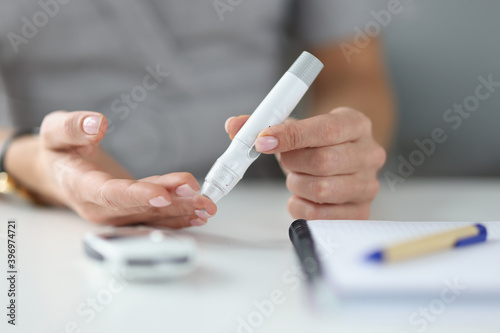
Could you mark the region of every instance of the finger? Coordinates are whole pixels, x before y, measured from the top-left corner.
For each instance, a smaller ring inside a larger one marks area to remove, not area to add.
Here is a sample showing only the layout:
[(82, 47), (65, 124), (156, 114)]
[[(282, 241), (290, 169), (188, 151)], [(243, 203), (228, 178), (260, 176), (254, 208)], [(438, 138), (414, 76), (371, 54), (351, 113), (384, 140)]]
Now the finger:
[[(172, 173), (161, 176), (152, 176), (139, 181), (146, 181), (159, 184), (165, 187), (170, 193), (174, 192), (176, 196), (187, 198), (193, 197), (193, 208), (198, 211), (198, 216), (206, 219), (212, 217), (217, 211), (217, 206), (208, 198), (197, 194), (200, 189), (199, 183), (193, 175), (189, 173)], [(178, 210), (176, 214), (182, 214), (182, 210)], [(186, 209), (185, 205), (180, 208)], [(200, 212), (204, 210), (206, 212)]]
[(191, 217), (185, 220), (189, 220), (189, 226), (202, 226), (206, 224), (209, 218), (213, 217), (216, 213), (217, 209), (216, 205), (208, 198), (200, 195), (196, 195), (193, 199), (193, 204), (195, 208), (194, 212), (196, 216), (193, 220)]
[(241, 116), (228, 118), (226, 121), (225, 125), (225, 129), (226, 131), (229, 135), (231, 139), (233, 139), (241, 128), (246, 122), (250, 116), (248, 115), (243, 115)]
[(172, 217), (151, 221), (146, 224), (156, 227), (165, 227), (177, 229), (181, 228), (192, 227), (204, 226), (208, 222), (202, 221), (195, 215), (190, 215), (188, 216), (182, 216)]
[[(196, 214), (198, 217), (207, 219), (213, 217), (217, 212), (217, 207), (215, 203), (214, 204), (212, 200), (204, 196), (198, 195), (193, 198), (193, 204), (197, 213)], [(204, 213), (199, 213), (200, 211), (204, 211)]]
[(79, 202), (89, 202), (101, 207), (117, 210), (135, 207), (164, 207), (169, 205), (172, 200), (170, 194), (162, 185), (127, 179), (114, 179), (112, 175), (99, 170), (94, 170), (94, 165), (90, 162), (83, 159), (76, 158), (66, 154), (66, 159), (60, 159), (54, 166), (54, 170), (57, 175), (56, 179), (68, 194), (76, 197), (74, 201)]
[(151, 208), (136, 215), (137, 219), (141, 221), (152, 221), (163, 220), (172, 217), (192, 217), (187, 222), (197, 219), (201, 220), (194, 225), (204, 225), (210, 217), (214, 216), (217, 211), (217, 206), (208, 198), (197, 194), (191, 198), (187, 198), (172, 196), (172, 204), (163, 208)]
[[(250, 116), (251, 115), (240, 115), (242, 116), (232, 117), (228, 118), (225, 123), (225, 130), (229, 135), (231, 139), (233, 139), (246, 122)], [(289, 122), (296, 121), (296, 119), (290, 118), (289, 118), (284, 122)]]
[(183, 216), (183, 220), (177, 220), (184, 222), (177, 227), (198, 226), (202, 226), (206, 224), (209, 218), (213, 217), (217, 213), (217, 208), (215, 204), (208, 198), (198, 194), (193, 197), (191, 201), (186, 198), (182, 198), (184, 204), (179, 205), (174, 198), (174, 204), (170, 207), (163, 210), (168, 211), (168, 215), (169, 214), (176, 216)]
[[(210, 199), (197, 195), (186, 197), (181, 197), (167, 191), (189, 184), (199, 190), (196, 179), (189, 173), (178, 173), (161, 176), (149, 177), (140, 181), (121, 179), (112, 179), (110, 175), (100, 171), (89, 170), (84, 164), (89, 162), (83, 161), (79, 166), (73, 165), (69, 168), (72, 172), (63, 183), (74, 192), (80, 194), (78, 199), (80, 203), (73, 208), (86, 219), (99, 223), (118, 225), (148, 221), (154, 221), (165, 220), (180, 217), (174, 223), (176, 227), (187, 226), (192, 221), (192, 225), (201, 225), (206, 223), (207, 219), (215, 214), (217, 209), (215, 205)], [(208, 216), (196, 216), (196, 210), (205, 211)], [(76, 170), (82, 171), (78, 176)], [(184, 221), (182, 225), (179, 221)]]
[(329, 113), (293, 122), (288, 122), (268, 128), (260, 133), (255, 145), (257, 151), (265, 153), (274, 153), (283, 152), (310, 147), (324, 147), (357, 140), (363, 136), (367, 136), (371, 134), (371, 123), (368, 118), (358, 111), (348, 108), (337, 108)]
[(87, 198), (92, 202), (103, 207), (108, 208), (118, 209), (118, 210), (137, 207), (151, 207), (160, 208), (169, 206), (172, 202), (170, 194), (163, 186), (156, 184), (125, 179), (110, 179), (105, 181), (99, 186), (100, 179), (98, 179), (93, 183), (89, 183), (90, 187), (96, 186), (96, 191), (87, 191)]
[(183, 197), (191, 197), (200, 190), (200, 186), (198, 182), (195, 177), (191, 174), (186, 172), (180, 172), (176, 173), (171, 173), (159, 176), (153, 176), (141, 179), (138, 180), (141, 182), (146, 182), (158, 184), (162, 186), (170, 192), (172, 193), (176, 192), (177, 195)]
[(196, 223), (192, 224), (191, 221), (195, 221), (198, 217), (195, 215), (176, 216), (159, 218), (154, 218), (150, 220), (142, 214), (133, 214), (131, 215), (117, 216), (113, 216), (109, 218), (102, 222), (102, 224), (117, 226), (122, 226), (131, 224), (142, 223), (155, 227), (165, 227), (177, 229), (182, 228), (194, 226), (198, 226)]
[(379, 169), (385, 161), (386, 155), (385, 150), (373, 141), (369, 140), (363, 140), (355, 142), (349, 142), (333, 146), (313, 148), (307, 148), (285, 152), (280, 154), (280, 162), (284, 168), (290, 171), (319, 176), (329, 176), (345, 174), (350, 174), (370, 169)]
[(200, 189), (200, 185), (194, 176), (189, 173), (173, 173), (160, 176), (152, 176), (139, 181), (147, 181), (162, 185), (170, 192), (175, 192), (175, 195), (179, 197), (193, 198), (193, 203), (195, 210), (204, 210), (207, 212), (203, 214), (200, 214), (204, 216), (208, 214), (207, 218), (212, 217), (217, 211), (217, 206), (208, 198), (197, 194)]
[[(145, 222), (151, 225), (165, 226), (173, 228), (179, 228), (193, 226), (201, 226), (206, 224), (209, 217), (215, 215), (217, 209), (214, 203), (209, 199), (200, 195), (196, 195), (192, 198), (173, 198), (172, 205), (164, 208), (153, 208), (143, 212), (135, 213), (131, 213), (124, 215), (111, 215), (107, 218), (104, 218), (104, 223), (116, 225), (120, 225), (132, 223), (140, 221)], [(199, 216), (202, 211), (209, 215)]]
[(41, 125), (40, 133), (40, 137), (43, 145), (49, 149), (60, 150), (68, 149), (96, 144), (104, 138), (107, 128), (107, 119), (101, 114), (96, 112), (82, 111), (75, 112), (57, 111), (49, 114), (45, 117)]
[(343, 204), (339, 205), (319, 204), (305, 200), (296, 196), (292, 196), (288, 201), (288, 209), (293, 218), (297, 219), (316, 220), (364, 220), (369, 218), (370, 214), (370, 203), (352, 204)]
[(209, 199), (198, 194), (194, 195), (196, 196), (190, 198), (172, 197), (172, 203), (169, 207), (153, 209), (144, 213), (144, 217), (143, 218), (151, 220), (150, 216), (154, 219), (161, 219), (170, 216), (181, 216), (196, 215), (196, 211), (202, 212), (201, 211), (205, 210), (206, 212), (202, 217), (198, 216), (206, 221), (209, 218), (215, 214), (217, 210), (215, 204)]
[(373, 200), (379, 191), (379, 183), (374, 173), (370, 178), (357, 175), (345, 175), (326, 177), (318, 177), (309, 175), (294, 173), (290, 173), (287, 178), (287, 186), (291, 192), (297, 196), (312, 202), (323, 204), (361, 203)]

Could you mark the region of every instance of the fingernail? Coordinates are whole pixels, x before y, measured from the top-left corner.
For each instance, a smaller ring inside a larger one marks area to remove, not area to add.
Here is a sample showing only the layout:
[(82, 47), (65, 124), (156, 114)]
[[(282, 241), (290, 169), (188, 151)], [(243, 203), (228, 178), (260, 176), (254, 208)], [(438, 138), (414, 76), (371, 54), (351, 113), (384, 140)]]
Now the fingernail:
[(195, 220), (191, 220), (190, 223), (193, 226), (202, 226), (206, 224), (206, 222), (199, 219), (193, 219)]
[(260, 152), (265, 152), (274, 149), (278, 146), (278, 141), (275, 137), (269, 136), (264, 136), (258, 138), (255, 143), (255, 149)]
[(209, 214), (205, 211), (207, 210), (202, 209), (204, 210), (195, 210), (195, 214), (199, 217), (203, 219), (207, 219), (212, 217), (213, 216)]
[(159, 207), (157, 208), (165, 207), (171, 204), (171, 203), (162, 196), (158, 196), (149, 200), (150, 205), (154, 207)]
[(83, 128), (86, 133), (90, 135), (95, 135), (99, 133), (99, 129), (102, 121), (102, 116), (89, 116), (84, 119), (83, 124)]
[(176, 194), (181, 197), (193, 197), (196, 193), (188, 184), (184, 184), (184, 185), (179, 186), (175, 191)]
[(224, 126), (225, 128), (226, 133), (229, 133), (228, 126), (230, 122), (235, 117), (231, 117), (227, 119)]

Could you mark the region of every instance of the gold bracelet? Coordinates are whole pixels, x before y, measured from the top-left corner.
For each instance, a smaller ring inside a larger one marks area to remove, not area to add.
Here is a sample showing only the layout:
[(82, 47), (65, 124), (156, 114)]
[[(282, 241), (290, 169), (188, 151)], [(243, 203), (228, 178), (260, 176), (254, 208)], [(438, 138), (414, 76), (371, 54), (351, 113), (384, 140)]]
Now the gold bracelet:
[(20, 198), (31, 203), (39, 205), (40, 203), (36, 196), (26, 189), (22, 187), (11, 177), (5, 172), (1, 172), (0, 175), (0, 194), (11, 195), (16, 195)]

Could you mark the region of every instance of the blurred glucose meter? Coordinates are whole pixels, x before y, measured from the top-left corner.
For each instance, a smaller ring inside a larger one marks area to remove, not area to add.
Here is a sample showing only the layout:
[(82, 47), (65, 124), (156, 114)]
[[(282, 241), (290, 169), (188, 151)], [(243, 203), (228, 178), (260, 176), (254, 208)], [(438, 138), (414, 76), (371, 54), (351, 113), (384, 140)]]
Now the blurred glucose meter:
[(197, 260), (197, 247), (195, 242), (192, 238), (163, 230), (141, 227), (120, 227), (109, 230), (85, 234), (83, 243), (85, 251), (89, 257), (101, 263), (113, 272), (120, 272), (126, 279), (134, 280), (173, 278), (185, 275), (191, 272), (196, 268)]

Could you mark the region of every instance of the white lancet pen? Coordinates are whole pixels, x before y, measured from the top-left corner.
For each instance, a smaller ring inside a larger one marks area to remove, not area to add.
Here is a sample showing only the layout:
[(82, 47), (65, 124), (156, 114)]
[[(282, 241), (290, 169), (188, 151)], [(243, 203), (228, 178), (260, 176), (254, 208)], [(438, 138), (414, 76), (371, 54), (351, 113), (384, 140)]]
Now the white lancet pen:
[(261, 154), (254, 149), (255, 142), (260, 132), (267, 128), (284, 122), (289, 116), (323, 68), (323, 64), (318, 59), (308, 52), (303, 52), (260, 104), (237, 134), (227, 149), (217, 160), (207, 175), (201, 190), (201, 194), (209, 198), (215, 203), (230, 192), (241, 179), (248, 168)]

